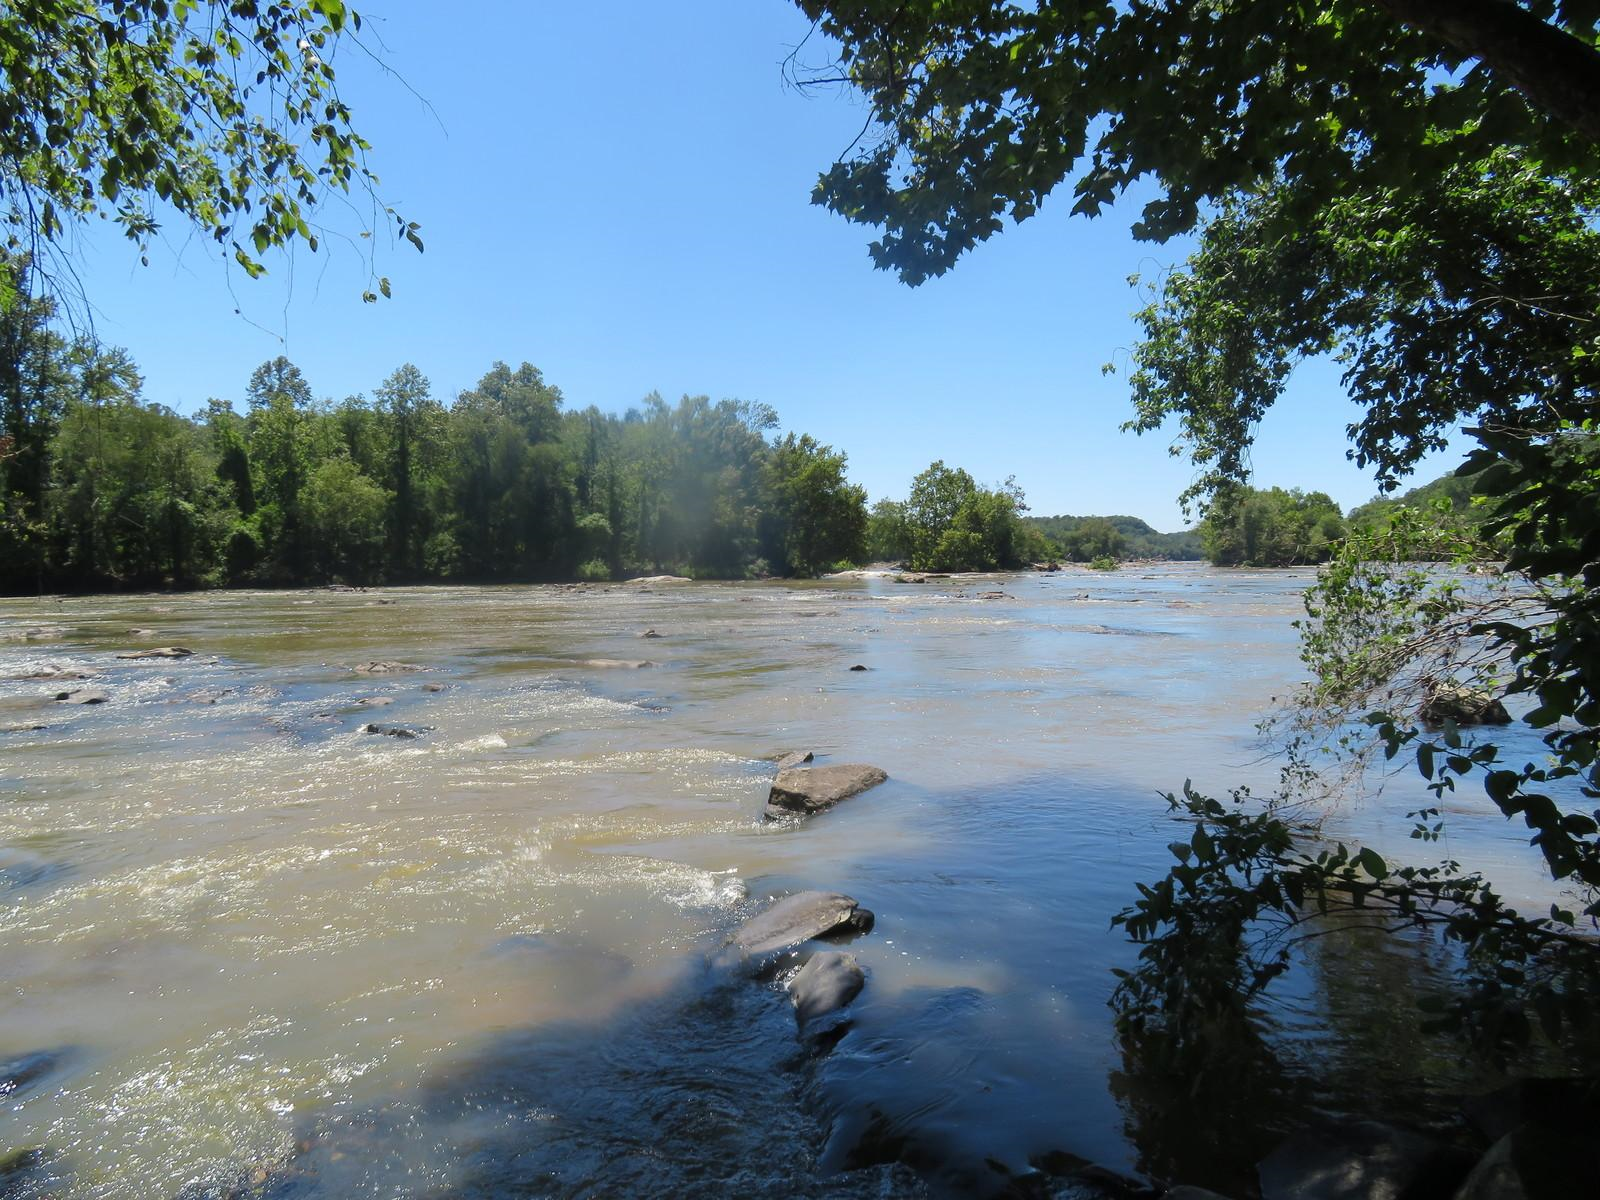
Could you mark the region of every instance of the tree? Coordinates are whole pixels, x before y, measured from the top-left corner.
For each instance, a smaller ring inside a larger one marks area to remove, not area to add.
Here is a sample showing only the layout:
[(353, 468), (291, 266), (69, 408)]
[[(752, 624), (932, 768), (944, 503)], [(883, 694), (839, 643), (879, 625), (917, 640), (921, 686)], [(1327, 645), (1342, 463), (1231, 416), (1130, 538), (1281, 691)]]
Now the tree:
[(417, 552), (420, 546), (415, 537), (417, 522), (417, 463), (419, 442), (423, 451), (435, 439), (443, 410), (432, 397), (430, 382), (413, 364), (401, 365), (378, 389), (376, 396), (380, 409), (388, 418), (391, 429), (392, 457), (389, 469), (394, 499), (393, 539), (395, 564), (404, 572), (414, 572), (420, 568)]
[(766, 486), (770, 495), (764, 533), (768, 559), (786, 574), (815, 575), (831, 568), (835, 563), (858, 561), (864, 550), (867, 519), (864, 489), (845, 481), (846, 456), (806, 435), (789, 434), (772, 446), (768, 457)]
[(1162, 0), (1136, 5), (1080, 0), (1035, 5), (987, 0), (796, 0), (840, 47), (839, 67), (811, 75), (809, 82), (847, 82), (865, 93), (881, 137), (862, 139), (865, 150), (823, 173), (812, 199), (855, 221), (884, 227), (870, 249), (874, 261), (913, 285), (949, 269), (962, 254), (1014, 221), (1031, 218), (1056, 187), (1071, 177), (1074, 212), (1098, 215), (1135, 181), (1147, 177), (1158, 187), (1134, 229), (1140, 237), (1163, 239), (1198, 225), (1203, 208), (1280, 175), (1299, 204), (1279, 233), (1293, 233), (1298, 215), (1325, 204), (1346, 189), (1386, 181), (1424, 195), (1436, 178), (1501, 146), (1521, 146), (1556, 173), (1594, 177), (1600, 156), (1600, 54), (1595, 47), (1600, 7), (1552, 0), (1351, 0), (1271, 4), (1229, 0), (1199, 5)]
[[(1526, 823), (1554, 879), (1590, 888), (1581, 912), (1515, 913), (1457, 864), (1396, 868), (1369, 848), (1302, 851), (1287, 820), (1186, 792), (1172, 801), (1195, 830), (1172, 848), (1178, 863), (1118, 919), (1141, 947), (1140, 964), (1117, 988), (1124, 1035), (1193, 1043), (1287, 966), (1288, 956), (1248, 935), (1281, 920), (1291, 942), (1324, 906), (1371, 905), (1405, 926), (1436, 929), (1463, 948), (1463, 995), (1441, 1005), (1452, 1023), (1495, 1051), (1526, 1042), (1536, 1026), (1554, 1043), (1593, 1012), (1600, 989), (1600, 950), (1575, 925), (1600, 915), (1600, 513), (1595, 202), (1600, 150), (1600, 4), (1548, 0), (1328, 0), (1324, 3), (987, 3), (982, 0), (799, 0), (841, 46), (842, 79), (865, 90), (883, 136), (824, 175), (813, 198), (854, 220), (884, 227), (872, 257), (912, 285), (947, 269), (975, 243), (1028, 216), (1071, 175), (1077, 213), (1097, 214), (1140, 177), (1156, 188), (1134, 232), (1154, 240), (1201, 228), (1199, 253), (1157, 288), (1131, 361), (1138, 430), (1174, 420), (1201, 473), (1186, 498), (1225, 508), (1245, 484), (1252, 428), (1300, 358), (1333, 351), (1346, 363), (1345, 385), (1367, 410), (1352, 430), (1354, 454), (1388, 489), (1457, 422), (1470, 419), (1480, 446), (1463, 465), (1489, 503), (1484, 531), (1542, 603), (1457, 621), (1454, 634), (1503, 658), (1507, 691), (1534, 699), (1525, 722), (1543, 735), (1546, 759), (1518, 766), (1489, 738), (1469, 746), (1451, 720), (1431, 731), (1415, 709), (1371, 713), (1371, 729), (1387, 756), (1407, 749), (1439, 795), (1475, 776), (1493, 805)], [(1308, 630), (1308, 660), (1328, 680), (1363, 659), (1350, 638), (1332, 638), (1338, 654), (1317, 656), (1318, 622), (1365, 622), (1377, 646), (1390, 646), (1415, 620), (1434, 637), (1449, 600), (1345, 587)]]
[(1240, 486), (1227, 489), (1212, 504), (1199, 532), (1209, 560), (1215, 565), (1273, 567), (1313, 564), (1329, 559), (1346, 533), (1340, 508), (1325, 493), (1276, 488), (1261, 490)]
[[(328, 200), (378, 183), (366, 164), (367, 143), (351, 124), (351, 111), (338, 92), (332, 61), (338, 44), (358, 39), (361, 18), (339, 0), (17, 0), (0, 11), (0, 72), (0, 219), (7, 227), (8, 246), (43, 260), (62, 247), (76, 226), (96, 216), (110, 217), (144, 255), (166, 209), (215, 240), (251, 278), (264, 273), (264, 253), (300, 242), (315, 252), (327, 231), (313, 223)], [(385, 208), (397, 234), (421, 249), (418, 226)], [(0, 272), (0, 308), (23, 287), (16, 273)], [(372, 285), (388, 295), (386, 277)]]
[(325, 576), (365, 581), (373, 577), (381, 557), (384, 538), (384, 518), (390, 497), (380, 486), (362, 474), (348, 456), (339, 455), (322, 462), (310, 475), (303, 498), (305, 530), (311, 540), (313, 554)]

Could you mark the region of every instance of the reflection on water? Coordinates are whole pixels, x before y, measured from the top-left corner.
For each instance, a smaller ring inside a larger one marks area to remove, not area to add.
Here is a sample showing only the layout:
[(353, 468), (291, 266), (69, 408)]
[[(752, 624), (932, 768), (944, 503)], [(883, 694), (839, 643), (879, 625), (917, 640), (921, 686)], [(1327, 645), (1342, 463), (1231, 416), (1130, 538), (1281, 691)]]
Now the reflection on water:
[[(1175, 1156), (1110, 1039), (1108, 968), (1131, 957), (1108, 923), (1137, 880), (1166, 870), (1169, 816), (1157, 793), (1192, 777), (1203, 790), (1272, 780), (1252, 740), (1255, 717), (1298, 678), (1292, 621), (1305, 572), (1220, 573), (1183, 567), (1006, 579), (1006, 600), (975, 600), (989, 581), (415, 589), (368, 593), (248, 593), (0, 602), (0, 1061), (70, 1047), (51, 1070), (0, 1098), (0, 1150), (46, 1150), (9, 1179), (17, 1194), (122, 1197), (579, 1194), (906, 1195), (992, 1191), (1052, 1151), (1161, 1174)], [(802, 1041), (781, 990), (707, 966), (722, 937), (766, 897), (805, 887), (845, 890), (879, 915), (877, 929), (851, 947), (869, 978), (836, 1045)], [(1301, 1104), (1333, 1109), (1439, 1068), (1394, 1022), (1332, 1055), (1308, 991), (1288, 990), (1270, 1013)], [(885, 767), (890, 783), (804, 825), (761, 821), (772, 758), (794, 748)], [(1336, 1015), (1378, 980), (1398, 1012), (1410, 970), (1375, 948), (1321, 979)], [(1463, 816), (1451, 851), (1538, 880), (1515, 829)], [(1347, 820), (1404, 851), (1408, 798), (1395, 795)], [(116, 654), (173, 643), (196, 651), (184, 660), (130, 661)], [(104, 690), (107, 703), (77, 707), (50, 698), (77, 685)], [(354, 668), (389, 660), (423, 669), (363, 674)], [(408, 727), (417, 738), (365, 733), (368, 724)]]

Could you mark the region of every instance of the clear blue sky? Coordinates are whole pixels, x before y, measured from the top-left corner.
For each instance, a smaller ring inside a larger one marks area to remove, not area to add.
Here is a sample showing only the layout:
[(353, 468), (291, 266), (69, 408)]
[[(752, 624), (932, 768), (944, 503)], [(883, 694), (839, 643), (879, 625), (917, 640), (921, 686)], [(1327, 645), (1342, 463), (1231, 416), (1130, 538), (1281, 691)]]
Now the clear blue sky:
[[(320, 396), (369, 393), (400, 363), (414, 361), (445, 400), (472, 384), (495, 359), (534, 362), (574, 405), (621, 411), (654, 390), (766, 401), (784, 423), (849, 451), (852, 476), (876, 498), (904, 495), (911, 476), (939, 457), (991, 483), (1015, 474), (1036, 513), (1131, 512), (1166, 530), (1183, 524), (1175, 499), (1192, 474), (1161, 437), (1118, 433), (1129, 410), (1124, 383), (1099, 369), (1132, 339), (1130, 273), (1173, 263), (1185, 248), (1137, 244), (1126, 233), (1132, 210), (1095, 221), (1068, 217), (1065, 197), (978, 249), (947, 276), (911, 290), (872, 267), (864, 248), (873, 234), (808, 203), (815, 177), (855, 138), (865, 112), (853, 96), (802, 94), (784, 86), (780, 63), (808, 26), (788, 0), (701, 0), (685, 6), (622, 0), (602, 8), (544, 1), (450, 5), (370, 0), (366, 36), (403, 83), (346, 51), (335, 62), (391, 204), (422, 224), (426, 253), (379, 243), (380, 269), (394, 280), (394, 299), (363, 306), (364, 266), (351, 248), (273, 261), (269, 278), (252, 282), (227, 267), (210, 243), (174, 235), (142, 269), (131, 247), (106, 236), (85, 239), (83, 270), (101, 339), (128, 347), (146, 373), (146, 397), (191, 412), (212, 395), (238, 399), (254, 365), (281, 352), (298, 363)], [(1262, 430), (1254, 456), (1258, 483), (1326, 490), (1347, 507), (1373, 494), (1372, 480), (1345, 460), (1345, 427), (1355, 414), (1327, 365), (1307, 366)], [(1425, 479), (1454, 463), (1440, 458), (1418, 472)]]

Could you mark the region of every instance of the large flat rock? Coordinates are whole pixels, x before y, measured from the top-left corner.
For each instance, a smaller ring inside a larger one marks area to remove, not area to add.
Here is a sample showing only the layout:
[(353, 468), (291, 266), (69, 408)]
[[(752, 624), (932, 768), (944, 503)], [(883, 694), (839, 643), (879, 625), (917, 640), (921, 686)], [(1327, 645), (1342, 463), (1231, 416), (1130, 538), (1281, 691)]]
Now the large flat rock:
[(767, 816), (774, 817), (796, 814), (803, 815), (823, 810), (883, 783), (889, 776), (880, 768), (863, 764), (838, 764), (826, 766), (803, 768), (795, 767), (781, 770), (772, 784), (767, 805)]
[(860, 908), (856, 899), (837, 893), (818, 891), (804, 891), (780, 900), (742, 925), (730, 938), (731, 946), (751, 957), (761, 957), (791, 948), (818, 937), (871, 930), (874, 918), (870, 911)]

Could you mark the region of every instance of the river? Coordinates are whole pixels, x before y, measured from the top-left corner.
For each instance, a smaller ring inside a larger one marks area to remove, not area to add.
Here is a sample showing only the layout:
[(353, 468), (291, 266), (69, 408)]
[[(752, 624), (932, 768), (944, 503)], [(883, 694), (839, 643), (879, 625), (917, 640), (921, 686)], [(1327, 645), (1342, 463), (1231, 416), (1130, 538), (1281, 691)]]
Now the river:
[[(1105, 999), (1132, 950), (1107, 924), (1140, 881), (1165, 872), (1174, 831), (1161, 791), (1271, 785), (1254, 724), (1300, 677), (1293, 624), (1308, 571), (1228, 572), (1181, 565), (909, 583), (878, 577), (796, 583), (606, 585), (216, 593), (0, 600), (0, 1062), (44, 1052), (38, 1079), (0, 1098), (0, 1153), (42, 1148), (9, 1182), (13, 1195), (62, 1197), (982, 1194), (1053, 1150), (1125, 1169), (1230, 1178), (1201, 1116), (1165, 1113), (1119, 1059)], [(1459, 1072), (1448, 1047), (1428, 1047), (1409, 1033), (1406, 980), (1428, 970), (1428, 952), (1382, 947), (1311, 967), (1270, 1005), (1293, 1094), (1316, 1111), (1418, 1101)], [(869, 978), (837, 1043), (801, 1039), (782, 989), (708, 964), (729, 931), (768, 898), (807, 887), (846, 891), (877, 914), (877, 928), (851, 946)], [(761, 819), (775, 756), (803, 747), (825, 762), (872, 762), (890, 782), (805, 823)], [(1451, 852), (1534, 894), (1539, 872), (1522, 833), (1463, 794), (1453, 813)], [(1337, 819), (1384, 849), (1413, 855), (1404, 813), (1422, 798), (1414, 776)], [(102, 688), (107, 703), (77, 707), (49, 697), (74, 686)], [(132, 660), (116, 656), (164, 644), (194, 649), (184, 660)], [(81, 684), (22, 679), (57, 668), (95, 673)], [(1263, 1138), (1292, 1117), (1269, 1104), (1254, 1130)], [(422, 669), (366, 676), (354, 667), (393, 660)], [(416, 727), (415, 740), (363, 732), (369, 723)]]

